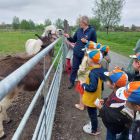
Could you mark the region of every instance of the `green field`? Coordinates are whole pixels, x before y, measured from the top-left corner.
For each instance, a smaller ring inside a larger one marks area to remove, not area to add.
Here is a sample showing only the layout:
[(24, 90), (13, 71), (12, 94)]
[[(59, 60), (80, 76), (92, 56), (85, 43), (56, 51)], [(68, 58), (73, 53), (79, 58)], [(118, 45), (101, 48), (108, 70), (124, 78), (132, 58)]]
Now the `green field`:
[(140, 38), (140, 32), (110, 32), (108, 35), (104, 32), (99, 32), (97, 33), (98, 37), (98, 42), (100, 42), (100, 43), (105, 45), (109, 45), (111, 49), (112, 50), (119, 53), (124, 55), (127, 56), (132, 53), (133, 53), (133, 50), (131, 50), (135, 47), (136, 43)]
[(15, 31), (10, 32), (0, 31), (0, 54), (11, 54), (15, 53), (22, 52), (26, 49), (24, 48), (26, 40), (32, 38), (37, 38), (33, 35), (38, 32), (27, 32), (19, 31), (13, 32)]
[[(105, 32), (97, 32), (98, 38), (98, 42), (102, 43), (104, 45), (109, 45), (112, 51), (114, 51), (122, 54), (126, 56), (127, 56), (133, 52), (132, 49), (134, 48), (136, 43), (139, 38), (140, 40), (140, 32), (110, 32), (108, 36)], [(0, 31), (0, 55), (11, 54), (20, 52), (24, 52), (25, 50), (24, 48), (26, 40), (32, 38), (36, 38), (34, 35), (35, 33), (39, 33), (37, 32), (22, 32), (24, 31), (8, 32)], [(40, 32), (39, 34), (41, 34)]]

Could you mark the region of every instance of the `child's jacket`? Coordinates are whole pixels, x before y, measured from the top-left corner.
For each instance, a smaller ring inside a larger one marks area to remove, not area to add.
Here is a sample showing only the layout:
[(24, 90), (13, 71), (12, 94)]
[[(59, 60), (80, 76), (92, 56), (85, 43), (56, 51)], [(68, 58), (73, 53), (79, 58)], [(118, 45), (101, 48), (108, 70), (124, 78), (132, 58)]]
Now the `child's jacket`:
[(89, 73), (93, 68), (94, 67), (89, 67), (88, 62), (88, 56), (85, 55), (80, 66), (79, 65), (78, 76), (78, 81), (82, 82), (82, 83), (86, 82), (86, 78), (88, 77)]
[[(104, 124), (107, 128), (108, 129), (113, 133), (116, 134), (123, 132), (125, 129), (129, 128), (132, 122), (132, 118), (128, 115), (121, 111), (125, 108), (123, 104), (125, 104), (125, 101), (117, 98), (115, 92), (112, 92), (109, 96), (105, 101), (105, 104), (103, 106), (100, 111), (100, 115)], [(118, 103), (118, 104), (122, 105), (121, 106), (115, 107), (111, 106), (114, 104), (114, 105)]]
[(87, 82), (82, 85), (84, 89), (84, 93), (82, 99), (83, 104), (89, 107), (97, 107), (94, 104), (94, 103), (97, 98), (101, 98), (102, 86), (102, 81), (106, 79), (105, 78), (104, 74), (105, 70), (99, 65), (100, 66), (93, 67), (93, 68), (89, 74), (89, 75), (86, 80), (86, 81)]

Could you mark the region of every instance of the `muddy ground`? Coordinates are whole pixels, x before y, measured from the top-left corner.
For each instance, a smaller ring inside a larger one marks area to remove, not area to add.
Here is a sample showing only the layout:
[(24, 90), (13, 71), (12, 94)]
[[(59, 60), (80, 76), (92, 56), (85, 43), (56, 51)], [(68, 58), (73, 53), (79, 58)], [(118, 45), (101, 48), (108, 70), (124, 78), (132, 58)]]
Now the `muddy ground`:
[[(4, 130), (6, 135), (7, 136), (1, 139), (4, 140), (11, 140), (12, 137), (22, 118), (30, 103), (35, 93), (33, 92), (20, 92), (18, 98), (16, 98), (12, 105), (7, 111), (8, 114), (11, 119), (11, 122), (7, 124), (5, 122), (4, 125)], [(41, 111), (43, 104), (43, 98), (40, 97), (40, 98), (37, 103), (25, 128), (25, 130), (21, 136), (20, 140), (31, 140), (32, 136), (33, 133), (35, 128)]]

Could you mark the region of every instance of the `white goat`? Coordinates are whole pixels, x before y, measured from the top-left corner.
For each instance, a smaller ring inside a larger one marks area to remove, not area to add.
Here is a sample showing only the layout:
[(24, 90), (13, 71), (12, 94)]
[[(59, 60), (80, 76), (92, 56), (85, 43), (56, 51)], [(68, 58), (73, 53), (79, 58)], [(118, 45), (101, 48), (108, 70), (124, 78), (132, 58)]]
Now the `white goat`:
[(43, 42), (39, 39), (29, 39), (26, 41), (25, 48), (26, 52), (28, 56), (30, 56), (34, 55), (40, 51), (41, 49), (42, 44), (43, 46)]
[[(31, 56), (37, 54), (41, 49), (41, 47), (43, 44), (42, 40), (40, 38), (38, 39), (28, 39), (25, 44), (25, 49), (28, 56)], [(45, 30), (41, 37), (43, 37), (48, 36), (50, 33), (55, 36), (51, 36), (56, 39), (57, 37), (57, 29), (54, 25), (50, 25), (46, 27), (45, 26)]]

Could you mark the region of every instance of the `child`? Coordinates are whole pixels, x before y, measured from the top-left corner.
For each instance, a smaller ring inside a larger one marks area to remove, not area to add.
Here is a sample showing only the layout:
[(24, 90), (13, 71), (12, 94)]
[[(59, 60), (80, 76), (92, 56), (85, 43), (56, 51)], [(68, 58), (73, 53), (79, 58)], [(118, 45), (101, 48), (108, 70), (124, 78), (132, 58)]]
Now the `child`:
[(73, 53), (73, 49), (75, 44), (70, 42), (67, 40), (66, 39), (66, 43), (68, 47), (68, 52), (66, 58), (66, 71), (68, 75), (70, 75), (72, 66), (72, 61)]
[(111, 61), (111, 60), (108, 53), (109, 53), (110, 48), (108, 47), (110, 46), (104, 46), (102, 47), (101, 47), (100, 51), (102, 52), (103, 58), (101, 62), (101, 65), (104, 69), (109, 70), (109, 64)]
[(95, 107), (94, 102), (96, 99), (97, 98), (101, 98), (102, 85), (102, 81), (105, 80), (104, 71), (105, 71), (101, 66), (100, 64), (102, 60), (102, 55), (100, 51), (98, 50), (92, 50), (88, 55), (88, 65), (93, 68), (92, 69), (89, 74), (87, 78), (85, 83), (82, 84), (82, 86), (84, 89), (84, 93), (82, 99), (83, 104), (87, 107), (88, 114), (91, 122), (92, 128), (90, 129), (89, 130), (86, 124), (83, 128), (84, 132), (90, 134), (95, 135), (99, 135), (101, 133), (98, 129), (97, 131), (98, 124), (97, 113), (96, 105)]
[[(105, 46), (105, 45), (101, 47), (100, 50), (102, 52), (103, 58), (101, 62), (101, 65), (104, 69), (109, 70), (109, 64), (111, 61), (109, 54), (108, 54), (110, 49), (109, 46)], [(102, 90), (104, 90), (104, 81), (102, 85)]]
[[(133, 64), (133, 59), (131, 59), (128, 65), (127, 70), (129, 73), (134, 74), (135, 73), (135, 69), (134, 71), (132, 64)], [(134, 49), (133, 50), (136, 55), (139, 51), (140, 53), (140, 40), (138, 40)]]
[[(108, 72), (104, 73), (107, 77), (107, 85), (110, 89), (114, 90), (113, 91), (106, 100), (102, 101), (98, 104), (95, 101), (96, 106), (100, 109), (100, 115), (104, 124), (107, 128), (107, 133), (106, 140), (116, 140), (116, 135), (121, 133), (120, 137), (124, 140), (126, 139), (128, 140), (129, 127), (132, 121), (133, 114), (129, 114), (122, 112), (124, 108), (125, 102), (125, 101), (118, 98), (117, 99), (116, 93), (117, 89), (126, 85), (128, 81), (128, 79), (127, 75), (123, 71), (119, 69), (116, 69), (111, 72)], [(101, 104), (104, 102), (103, 107)]]
[[(95, 49), (96, 49), (96, 43), (92, 42), (94, 41), (89, 41), (86, 45), (84, 51), (85, 49), (85, 54), (81, 64), (79, 68), (77, 77), (78, 81), (78, 82), (83, 83), (87, 82), (86, 81), (86, 79), (89, 73), (92, 68), (92, 66), (91, 68), (88, 64), (88, 53)], [(79, 104), (75, 104), (75, 107), (80, 110), (84, 110), (84, 104), (82, 102), (82, 96), (80, 93), (80, 100)]]
[(134, 69), (135, 72), (133, 74), (131, 73), (127, 73), (129, 78), (129, 81), (140, 81), (140, 52), (139, 52), (137, 53), (135, 54), (137, 55), (130, 55), (131, 58), (133, 58), (133, 62), (132, 65)]
[(132, 136), (130, 133), (130, 137), (131, 139), (129, 140), (139, 140), (140, 138), (140, 81), (136, 81), (134, 82), (130, 82), (127, 86), (127, 87), (122, 88), (118, 89), (117, 93), (116, 91), (116, 96), (121, 99), (123, 100), (127, 100), (126, 102), (126, 106), (135, 111), (137, 111), (137, 112), (135, 116), (135, 123), (133, 123), (132, 132)]

